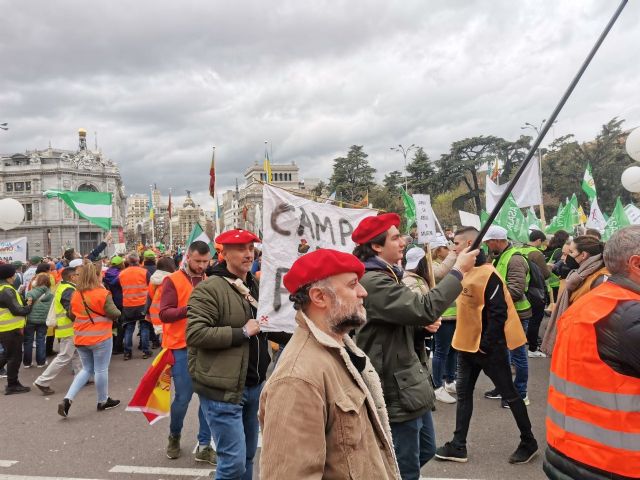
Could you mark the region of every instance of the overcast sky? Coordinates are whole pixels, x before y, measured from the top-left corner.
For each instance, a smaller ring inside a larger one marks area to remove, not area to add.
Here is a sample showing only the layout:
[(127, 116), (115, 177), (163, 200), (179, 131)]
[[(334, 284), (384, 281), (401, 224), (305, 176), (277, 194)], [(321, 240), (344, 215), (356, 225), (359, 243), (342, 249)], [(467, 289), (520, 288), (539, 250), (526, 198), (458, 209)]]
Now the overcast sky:
[[(389, 150), (391, 145), (423, 145), (433, 161), (447, 151), (451, 142), (475, 135), (495, 135), (515, 140), (525, 122), (537, 123), (547, 118), (618, 4), (602, 0), (382, 1), (134, 1), (89, 2), (56, 0), (20, 2), (0, 0), (0, 123), (9, 121), (10, 131), (0, 133), (0, 152), (7, 154), (46, 146), (73, 149), (77, 147), (77, 128), (86, 128), (91, 148), (97, 131), (99, 145), (105, 154), (119, 164), (127, 193), (146, 192), (155, 181), (166, 196), (171, 186), (178, 195), (188, 188), (206, 208), (211, 147), (215, 144), (218, 191), (229, 189), (254, 161), (262, 162), (265, 140), (272, 142), (274, 163), (297, 162), (303, 176), (329, 178), (334, 158), (345, 154), (351, 144), (363, 144), (380, 181), (386, 172), (402, 168), (402, 156)], [(581, 140), (593, 138), (603, 124), (616, 115), (627, 120), (626, 127), (640, 126), (640, 20), (640, 1), (630, 1), (544, 143), (569, 132)]]

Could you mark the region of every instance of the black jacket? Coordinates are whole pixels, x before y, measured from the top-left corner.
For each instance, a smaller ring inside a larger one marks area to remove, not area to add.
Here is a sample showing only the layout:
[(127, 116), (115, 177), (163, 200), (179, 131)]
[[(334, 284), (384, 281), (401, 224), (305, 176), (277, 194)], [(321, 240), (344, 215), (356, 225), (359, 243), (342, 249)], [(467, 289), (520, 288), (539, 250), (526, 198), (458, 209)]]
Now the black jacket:
[[(15, 290), (8, 288), (4, 288), (0, 293), (0, 308), (8, 308), (12, 315), (17, 316), (25, 316), (29, 314), (31, 310), (31, 307), (25, 304), (24, 306), (20, 305), (16, 297)], [(0, 280), (0, 284), (9, 284), (4, 280)]]

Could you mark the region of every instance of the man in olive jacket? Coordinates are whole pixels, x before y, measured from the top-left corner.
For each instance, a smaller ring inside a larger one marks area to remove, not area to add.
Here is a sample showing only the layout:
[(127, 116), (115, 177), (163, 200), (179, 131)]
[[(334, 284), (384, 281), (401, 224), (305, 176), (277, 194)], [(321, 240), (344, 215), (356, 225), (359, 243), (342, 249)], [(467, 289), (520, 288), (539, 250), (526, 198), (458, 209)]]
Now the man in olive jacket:
[(364, 303), (367, 313), (367, 322), (356, 335), (356, 343), (368, 356), (381, 379), (391, 427), (395, 452), (403, 480), (417, 480), (420, 476), (420, 468), (435, 455), (435, 436), (431, 413), (434, 403), (434, 394), (425, 350), (424, 339), (426, 331), (435, 332), (439, 324), (439, 317), (455, 300), (461, 291), (461, 282), (464, 273), (473, 267), (478, 251), (469, 252), (465, 250), (458, 258), (450, 273), (444, 277), (438, 285), (426, 295), (415, 294), (401, 282), (403, 273), (397, 263), (402, 259), (405, 243), (398, 229), (401, 220), (397, 214), (390, 213), (365, 218), (353, 232), (352, 239), (357, 245), (354, 254), (364, 263), (366, 272), (360, 282), (368, 293)]

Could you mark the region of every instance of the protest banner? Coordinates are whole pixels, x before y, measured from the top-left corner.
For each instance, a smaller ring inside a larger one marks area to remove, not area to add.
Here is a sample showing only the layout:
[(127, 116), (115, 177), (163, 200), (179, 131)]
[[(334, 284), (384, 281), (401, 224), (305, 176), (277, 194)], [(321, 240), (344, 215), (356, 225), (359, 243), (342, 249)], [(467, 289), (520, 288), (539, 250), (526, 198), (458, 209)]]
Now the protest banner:
[[(278, 331), (293, 332), (295, 325), (295, 312), (289, 298), (289, 294), (282, 282), (283, 277), (297, 258), (307, 252), (322, 248), (330, 248), (351, 254), (355, 246), (351, 239), (351, 234), (361, 220), (368, 216), (376, 215), (377, 211), (369, 209), (348, 209), (299, 197), (273, 186), (265, 184), (263, 188), (263, 243), (260, 284), (259, 306), (257, 317), (263, 331)], [(306, 246), (301, 242), (302, 238), (306, 241)]]
[(416, 221), (418, 238), (418, 242), (422, 244), (428, 243), (436, 237), (436, 221), (435, 214), (431, 206), (430, 195), (422, 194), (414, 194), (413, 197), (415, 204)]
[(21, 237), (11, 240), (0, 240), (0, 261), (8, 263), (17, 261), (26, 262), (27, 260), (27, 237)]

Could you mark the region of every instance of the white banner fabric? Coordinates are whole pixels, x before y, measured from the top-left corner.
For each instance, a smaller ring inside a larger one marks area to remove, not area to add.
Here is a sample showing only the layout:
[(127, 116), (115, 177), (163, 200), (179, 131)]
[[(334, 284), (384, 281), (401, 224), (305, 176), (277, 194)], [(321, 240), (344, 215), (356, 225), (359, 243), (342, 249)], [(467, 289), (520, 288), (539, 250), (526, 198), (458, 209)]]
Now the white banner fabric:
[(459, 210), (459, 215), (462, 226), (468, 226), (473, 227), (479, 230), (481, 229), (481, 220), (479, 216), (475, 214)]
[(422, 194), (414, 194), (413, 197), (416, 208), (416, 219), (418, 238), (418, 243), (425, 244), (435, 239), (436, 233), (436, 223), (435, 214), (432, 208), (430, 200), (430, 195)]
[(21, 237), (11, 240), (0, 240), (0, 260), (4, 262), (9, 263), (16, 261), (20, 261), (26, 264), (27, 258), (27, 237)]
[[(526, 168), (512, 192), (517, 204), (520, 208), (524, 208), (535, 205), (541, 205), (542, 203), (539, 163), (537, 159), (532, 159)], [(508, 186), (508, 182), (503, 185), (497, 185), (487, 175), (486, 180), (486, 210), (489, 214), (493, 209), (502, 194)]]
[(640, 225), (640, 209), (634, 205), (632, 204), (628, 204), (624, 209), (630, 222), (635, 225)]
[(261, 267), (259, 305), (257, 317), (263, 331), (283, 331), (291, 333), (295, 327), (295, 311), (289, 299), (289, 293), (282, 283), (282, 279), (297, 258), (303, 254), (298, 250), (305, 250), (300, 239), (305, 239), (309, 247), (306, 253), (322, 248), (328, 248), (351, 253), (355, 246), (351, 239), (351, 234), (358, 224), (366, 217), (377, 214), (377, 210), (365, 209), (347, 209), (298, 197), (278, 188), (265, 184), (263, 188), (263, 243)]

